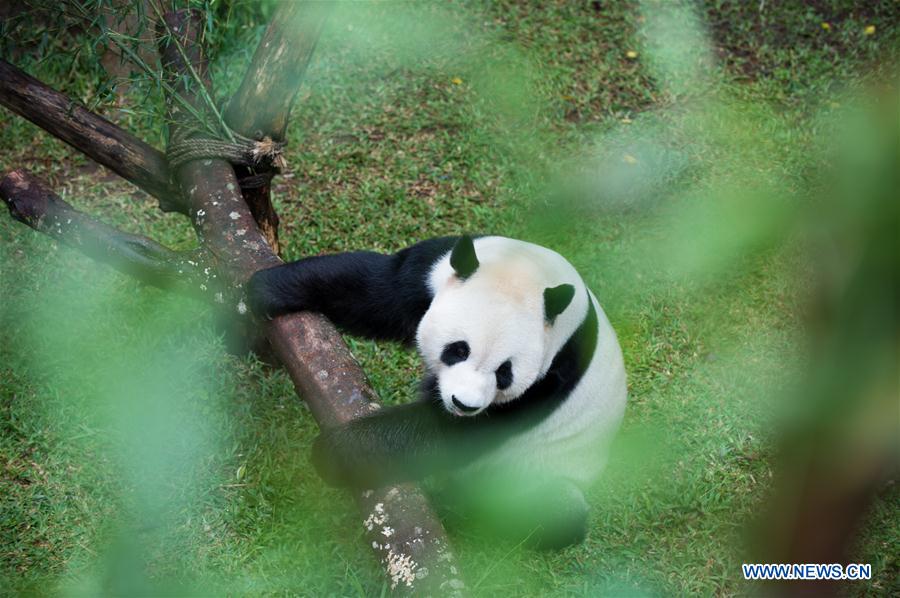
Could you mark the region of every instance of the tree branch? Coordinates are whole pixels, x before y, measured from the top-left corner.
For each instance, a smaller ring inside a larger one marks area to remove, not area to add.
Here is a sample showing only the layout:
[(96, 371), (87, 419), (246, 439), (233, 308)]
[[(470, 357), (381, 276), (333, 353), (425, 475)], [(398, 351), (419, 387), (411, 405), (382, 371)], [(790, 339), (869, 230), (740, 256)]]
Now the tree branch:
[[(298, 313), (277, 318), (264, 329), (277, 356), (289, 373), (298, 392), (309, 405), (314, 416), (321, 425), (345, 422), (378, 408), (373, 391), (367, 384), (363, 373), (334, 327), (321, 315), (310, 313)], [(364, 514), (368, 540), (379, 555), (395, 588), (428, 592), (454, 593), (464, 587), (451, 564), (452, 558), (442, 526), (430, 509), (422, 493), (412, 484), (361, 493), (357, 499)], [(190, 202), (190, 211), (195, 228), (206, 246), (217, 256), (223, 275), (240, 285), (256, 270), (281, 263), (263, 239), (248, 208), (242, 201), (234, 173), (229, 164), (221, 160), (196, 160), (179, 167), (175, 175)], [(160, 35), (163, 64), (176, 88), (197, 106), (197, 101), (181, 83), (180, 75), (189, 71), (181, 58), (185, 55), (170, 43), (173, 37), (179, 41), (198, 73), (207, 72), (197, 39), (202, 21), (197, 13), (179, 12), (165, 14), (168, 27), (175, 36)], [(171, 102), (174, 127), (185, 125), (185, 114)], [(389, 527), (393, 532), (385, 535), (384, 527)]]
[[(247, 137), (259, 140), (267, 138), (283, 142), (291, 109), (328, 13), (333, 8), (331, 3), (283, 1), (277, 5), (240, 87), (229, 102), (224, 114), (224, 120), (231, 129)], [(243, 189), (244, 198), (268, 243), (276, 253), (280, 253), (278, 234), (279, 218), (271, 202), (270, 185), (267, 181), (257, 187)], [(238, 178), (260, 173), (244, 166), (236, 166)]]
[(257, 138), (268, 136), (276, 140), (284, 140), (291, 108), (318, 40), (325, 19), (333, 7), (330, 2), (298, 2), (287, 0), (279, 3), (256, 50), (250, 66), (239, 89), (230, 100), (224, 114), (225, 121), (233, 129), (246, 136)]
[(154, 148), (25, 73), (8, 62), (0, 60), (0, 103), (129, 181), (158, 199), (160, 209), (167, 211), (185, 212), (185, 205), (176, 185), (172, 185), (165, 156)]
[(208, 298), (218, 285), (213, 267), (205, 267), (206, 257), (200, 252), (175, 252), (144, 236), (129, 234), (107, 225), (76, 209), (46, 188), (39, 179), (23, 168), (8, 173), (0, 182), (0, 196), (6, 203), (13, 218), (36, 230), (70, 246), (95, 259), (106, 263), (149, 284), (166, 289), (176, 289), (189, 294)]

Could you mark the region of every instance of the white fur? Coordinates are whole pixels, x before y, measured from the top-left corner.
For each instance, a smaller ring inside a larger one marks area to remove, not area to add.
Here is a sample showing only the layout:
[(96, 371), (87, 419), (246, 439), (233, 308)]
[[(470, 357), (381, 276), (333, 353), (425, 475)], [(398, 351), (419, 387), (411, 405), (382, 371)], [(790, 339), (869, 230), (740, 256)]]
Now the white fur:
[[(484, 237), (473, 240), (480, 267), (467, 279), (461, 282), (455, 275), (446, 255), (435, 263), (427, 280), (434, 297), (417, 330), (417, 345), (429, 371), (437, 376), (441, 397), (448, 410), (464, 417), (452, 404), (452, 396), (479, 411), (492, 403), (515, 400), (548, 370), (555, 355), (583, 321), (587, 311), (588, 292), (578, 273), (562, 256), (541, 246), (502, 237)], [(615, 334), (601, 308), (591, 293), (599, 324), (597, 347), (589, 367), (564, 403), (534, 428), (511, 439), (493, 453), (478, 460), (467, 471), (495, 466), (510, 467), (527, 475), (553, 474), (585, 485), (600, 473), (605, 462), (606, 446), (622, 419), (626, 398), (626, 380), (621, 352)], [(573, 300), (551, 326), (544, 321), (543, 289), (569, 283), (576, 288)], [(439, 360), (445, 345), (461, 340), (468, 342), (471, 352), (467, 360), (448, 367)], [(513, 384), (505, 391), (496, 391), (495, 371), (508, 358), (513, 364)]]

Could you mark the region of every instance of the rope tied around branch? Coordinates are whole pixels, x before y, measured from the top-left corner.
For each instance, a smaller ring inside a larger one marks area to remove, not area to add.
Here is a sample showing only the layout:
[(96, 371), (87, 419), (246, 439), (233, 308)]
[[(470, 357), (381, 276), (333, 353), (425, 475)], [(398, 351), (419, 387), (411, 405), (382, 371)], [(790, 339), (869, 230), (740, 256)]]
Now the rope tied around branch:
[(223, 159), (234, 165), (246, 166), (261, 171), (239, 179), (240, 186), (245, 189), (258, 188), (268, 183), (274, 175), (287, 165), (283, 156), (284, 142), (276, 141), (267, 136), (258, 141), (244, 136), (232, 130), (230, 134), (236, 140), (233, 142), (218, 138), (209, 137), (192, 127), (179, 127), (168, 144), (166, 156), (170, 166), (174, 170), (191, 161), (201, 159)]

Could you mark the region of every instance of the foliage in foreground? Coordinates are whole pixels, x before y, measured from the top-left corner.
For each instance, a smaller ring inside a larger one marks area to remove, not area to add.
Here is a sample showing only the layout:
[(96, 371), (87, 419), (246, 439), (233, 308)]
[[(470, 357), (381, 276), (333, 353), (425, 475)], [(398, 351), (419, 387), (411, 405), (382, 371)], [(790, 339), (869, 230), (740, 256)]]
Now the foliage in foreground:
[[(351, 6), (336, 13), (320, 43), (290, 133), (289, 173), (275, 189), (288, 257), (363, 247), (392, 251), (421, 237), (475, 230), (532, 238), (568, 255), (598, 294), (621, 338), (630, 376), (630, 407), (610, 470), (593, 491), (593, 524), (587, 543), (556, 555), (484, 544), (464, 533), (454, 535), (462, 568), (476, 593), (732, 593), (749, 591), (739, 578), (747, 527), (770, 496), (780, 427), (794, 405), (789, 392), (807, 360), (801, 319), (811, 284), (823, 267), (809, 232), (839, 226), (843, 220), (828, 215), (830, 166), (852, 112), (852, 87), (884, 80), (898, 48), (896, 3), (835, 3), (828, 8), (736, 6), (709, 1), (695, 12), (616, 3)], [(226, 357), (205, 309), (142, 287), (2, 218), (0, 222), (0, 331), (0, 587), (44, 593), (235, 592), (283, 594), (371, 593), (382, 584), (348, 495), (324, 487), (306, 462), (315, 427), (283, 373), (266, 369), (252, 358)], [(131, 231), (144, 231), (175, 247), (191, 243), (187, 223), (162, 214), (34, 128), (4, 112), (0, 170), (26, 165), (51, 180), (67, 199)], [(872, 563), (876, 580), (847, 590), (890, 592), (898, 577), (898, 492), (891, 486), (880, 493), (855, 551), (856, 561)], [(420, 366), (405, 349), (349, 340), (384, 401), (411, 399)], [(221, 3), (248, 9), (223, 20), (215, 80), (235, 83), (259, 34), (261, 12), (244, 3)], [(100, 71), (51, 59), (37, 64), (28, 48), (16, 58), (38, 76), (84, 100), (105, 100)], [(136, 85), (136, 112), (107, 107), (109, 114), (160, 143), (152, 89)], [(50, 37), (49, 45), (89, 42)]]

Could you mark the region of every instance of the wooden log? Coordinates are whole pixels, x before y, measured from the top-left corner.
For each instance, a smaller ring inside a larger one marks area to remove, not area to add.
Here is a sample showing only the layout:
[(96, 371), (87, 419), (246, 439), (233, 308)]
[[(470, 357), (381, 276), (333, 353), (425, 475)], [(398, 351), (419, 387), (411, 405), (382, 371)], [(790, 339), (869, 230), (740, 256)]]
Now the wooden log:
[[(241, 187), (243, 198), (267, 243), (276, 255), (280, 255), (282, 250), (279, 238), (279, 230), (280, 218), (271, 201), (271, 185), (269, 180), (256, 187)], [(253, 169), (239, 165), (234, 167), (237, 176), (241, 178), (248, 177), (260, 173)]]
[(144, 236), (130, 234), (109, 226), (74, 208), (51, 191), (36, 177), (25, 169), (18, 169), (7, 174), (0, 182), (0, 197), (6, 202), (12, 217), (28, 226), (80, 251), (92, 258), (106, 263), (149, 284), (166, 289), (176, 289), (198, 297), (211, 298), (218, 286), (214, 269), (206, 266), (207, 257), (200, 252), (175, 252)]
[[(367, 540), (379, 556), (394, 588), (419, 592), (459, 593), (465, 586), (458, 578), (444, 531), (420, 490), (413, 484), (362, 492), (357, 498), (364, 515), (363, 523), (368, 533)], [(278, 358), (287, 370), (298, 392), (307, 403), (320, 425), (332, 425), (365, 415), (378, 407), (364, 374), (333, 326), (321, 314), (297, 313), (277, 318), (265, 327), (266, 334)], [(278, 264), (279, 260), (265, 242), (248, 208), (242, 201), (235, 176), (229, 164), (220, 160), (196, 160), (179, 167), (175, 175), (190, 202), (190, 214), (200, 238), (219, 259), (222, 274), (241, 284), (256, 270)], [(178, 92), (185, 94), (184, 99), (197, 105), (197, 101), (180, 82), (189, 69), (183, 58), (187, 55), (197, 73), (205, 72), (205, 64), (197, 38), (202, 22), (198, 14), (180, 11), (164, 15), (171, 36), (160, 35), (164, 66)], [(173, 118), (175, 128), (185, 122), (186, 114), (174, 113)], [(181, 41), (181, 51), (174, 45), (173, 40)]]
[(233, 129), (248, 137), (260, 138), (268, 136), (276, 140), (284, 140), (292, 106), (326, 18), (332, 7), (329, 2), (299, 2), (288, 0), (279, 3), (265, 32), (256, 50), (249, 69), (238, 90), (230, 100), (224, 114), (225, 121)]
[[(277, 5), (240, 87), (230, 100), (224, 114), (224, 120), (231, 129), (247, 137), (259, 140), (267, 138), (283, 142), (291, 110), (308, 64), (316, 45), (323, 24), (332, 7), (331, 3), (283, 1)], [(271, 202), (270, 184), (266, 182), (257, 187), (243, 189), (244, 198), (269, 245), (277, 255), (281, 252), (278, 236), (279, 217)], [(239, 179), (259, 171), (237, 165), (236, 170)]]
[(176, 185), (172, 184), (166, 159), (161, 152), (30, 76), (6, 61), (0, 59), (0, 103), (139, 187), (155, 197), (163, 211), (185, 212), (185, 204)]

